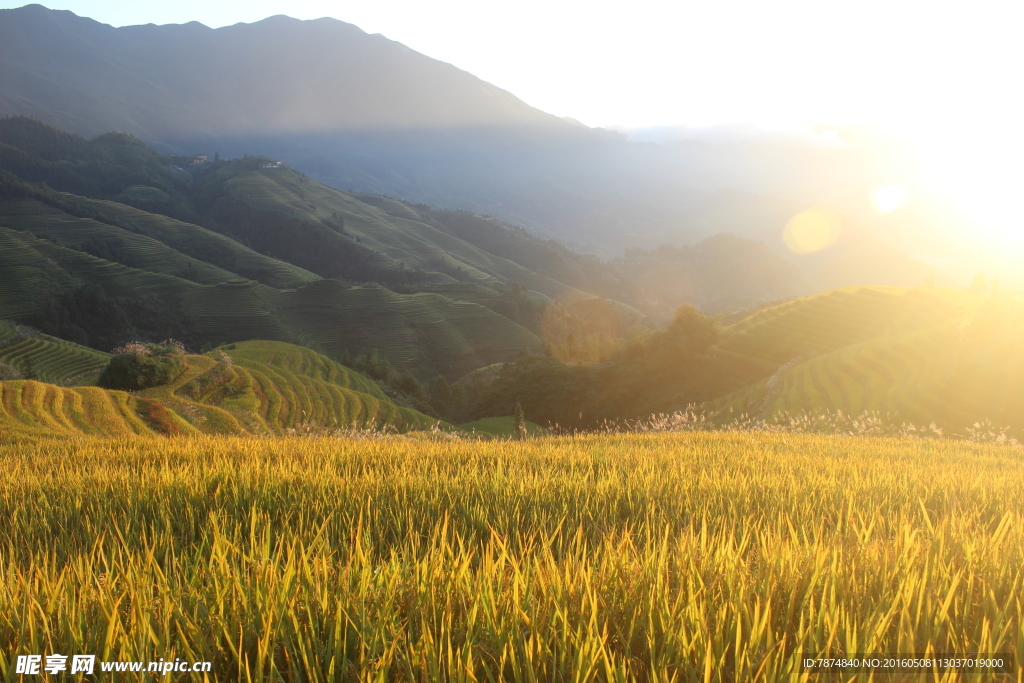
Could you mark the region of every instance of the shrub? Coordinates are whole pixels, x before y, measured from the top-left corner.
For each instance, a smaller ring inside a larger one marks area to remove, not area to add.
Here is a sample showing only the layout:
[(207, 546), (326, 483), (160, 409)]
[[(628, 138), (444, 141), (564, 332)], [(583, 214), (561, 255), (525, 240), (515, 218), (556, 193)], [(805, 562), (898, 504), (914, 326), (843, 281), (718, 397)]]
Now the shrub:
[(18, 369), (10, 365), (0, 363), (0, 381), (22, 379), (23, 377), (22, 373), (18, 371)]
[(162, 434), (168, 435), (179, 434), (181, 430), (179, 426), (174, 421), (166, 406), (162, 403), (158, 401), (146, 399), (139, 399), (136, 408), (136, 412), (146, 423), (150, 428)]
[(99, 384), (105, 388), (124, 390), (139, 390), (168, 383), (182, 374), (185, 368), (184, 360), (185, 350), (181, 344), (173, 340), (167, 340), (159, 344), (134, 342), (114, 350), (114, 355), (99, 378)]

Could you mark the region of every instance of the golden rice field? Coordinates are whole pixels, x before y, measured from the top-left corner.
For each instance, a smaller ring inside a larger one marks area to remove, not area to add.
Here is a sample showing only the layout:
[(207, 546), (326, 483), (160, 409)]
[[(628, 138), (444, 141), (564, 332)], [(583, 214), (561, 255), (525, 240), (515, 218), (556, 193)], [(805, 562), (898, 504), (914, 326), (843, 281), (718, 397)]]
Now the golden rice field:
[[(102, 659), (147, 660), (182, 658), (213, 661), (211, 680), (276, 681), (658, 681), (959, 680), (955, 674), (893, 678), (800, 672), (800, 658), (826, 653), (881, 652), (1020, 652), (1024, 641), (1024, 449), (949, 441), (880, 439), (792, 434), (699, 433), (550, 437), (520, 441), (436, 441), (414, 436), (364, 440), (212, 437), (53, 440), (0, 445), (0, 666), (10, 681), (16, 654), (95, 653)], [(100, 674), (91, 680), (128, 679), (124, 674)], [(1019, 662), (1007, 681), (1024, 678)]]

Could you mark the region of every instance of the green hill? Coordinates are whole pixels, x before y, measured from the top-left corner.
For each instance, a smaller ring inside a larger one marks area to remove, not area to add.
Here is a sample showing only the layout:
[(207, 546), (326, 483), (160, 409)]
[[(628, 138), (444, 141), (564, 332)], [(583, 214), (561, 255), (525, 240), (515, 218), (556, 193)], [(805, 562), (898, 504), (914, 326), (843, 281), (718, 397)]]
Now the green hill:
[(767, 311), (735, 327), (743, 327), (727, 337), (722, 346), (763, 359), (770, 357), (777, 366), (770, 376), (714, 402), (710, 407), (768, 419), (780, 413), (818, 413), (825, 410), (857, 415), (866, 410), (891, 415), (892, 419), (920, 425), (932, 423), (961, 434), (975, 423), (990, 420), (998, 427), (1011, 426), (1016, 436), (1024, 430), (1024, 314), (1019, 301), (1004, 297), (984, 298), (957, 291), (931, 288), (877, 290), (864, 288), (834, 292), (790, 305), (787, 310)]
[(720, 348), (729, 352), (748, 356), (774, 364), (782, 364), (801, 354), (817, 354), (869, 339), (875, 336), (917, 331), (947, 322), (963, 315), (972, 301), (967, 293), (937, 288), (862, 287), (837, 289), (816, 296), (799, 299), (766, 309), (727, 327)]
[[(341, 192), (285, 167), (261, 168), (264, 158), (253, 158), (224, 164), (201, 177), (197, 191), (200, 211), (209, 225), (253, 245), (259, 251), (301, 266), (324, 277), (339, 277), (357, 281), (375, 279), (387, 284), (414, 285), (463, 283), (511, 285), (515, 281), (549, 298), (580, 299), (589, 295), (571, 286), (531, 269), (530, 254), (521, 254), (524, 264), (482, 249), (466, 234), (458, 234), (430, 216), (429, 212), (389, 199)], [(522, 234), (518, 239), (542, 249), (543, 241)]]
[(167, 159), (133, 136), (123, 133), (106, 133), (89, 140), (28, 117), (11, 116), (0, 118), (0, 168), (30, 183), (46, 183), (55, 190), (104, 199), (138, 201), (142, 209), (186, 218), (193, 213), (189, 197), (191, 177), (171, 165)]
[[(588, 295), (476, 247), (422, 218), (412, 207), (402, 217), (325, 186), (285, 167), (263, 168), (269, 160), (259, 157), (206, 165), (190, 175), (168, 167), (167, 160), (130, 138), (87, 141), (29, 119), (13, 118), (0, 121), (7, 136), (0, 157), (0, 167), (57, 187), (92, 192), (90, 198), (30, 185), (9, 174), (0, 179), (0, 228), (6, 277), (0, 282), (0, 316), (16, 319), (53, 334), (104, 351), (134, 339), (178, 338), (193, 348), (249, 339), (268, 339), (306, 344), (339, 360), (376, 349), (393, 366), (430, 381), (440, 373), (452, 380), (480, 366), (513, 359), (524, 349), (540, 350), (540, 321), (549, 296), (521, 286), (515, 278), (538, 283), (550, 294), (578, 300)], [(191, 223), (144, 210), (154, 197), (175, 195), (172, 214), (193, 216)], [(326, 276), (364, 285), (318, 282)]]
[[(435, 219), (451, 212), (432, 212), (382, 197), (340, 192), (263, 156), (194, 166), (190, 160), (159, 155), (131, 136), (109, 135), (87, 140), (25, 117), (0, 118), (0, 169), (28, 182), (45, 183), (62, 194), (58, 196), (44, 188), (20, 186), (8, 178), (4, 192), (11, 198), (32, 197), (79, 218), (92, 219), (155, 239), (182, 253), (228, 271), (281, 289), (302, 285), (319, 276), (404, 285), (430, 283), (520, 283), (547, 296), (586, 297), (581, 292), (535, 270), (575, 261), (576, 268), (554, 268), (580, 282), (580, 256), (532, 237), (520, 229), (513, 235), (517, 249), (502, 248), (495, 236), (507, 235), (512, 227), (470, 217), (473, 229), (452, 229), (459, 221)], [(10, 207), (3, 218), (20, 221), (29, 230), (48, 221), (37, 207)], [(239, 239), (275, 264), (254, 263)], [(285, 261), (292, 272), (281, 272), (280, 261)], [(195, 223), (223, 234), (215, 236)], [(110, 234), (94, 238), (110, 242)], [(486, 251), (498, 246), (498, 254)]]
[(277, 294), (281, 320), (289, 329), (297, 330), (299, 342), (339, 358), (345, 351), (375, 348), (394, 365), (422, 371), (427, 368), (454, 380), (479, 367), (514, 358), (524, 349), (541, 351), (541, 342), (537, 336), (523, 327), (479, 304), (454, 300), (431, 293), (399, 294), (382, 287), (349, 287), (333, 281), (328, 280), (311, 284), (303, 289)]
[(78, 216), (93, 217), (100, 221), (161, 243), (193, 260), (203, 262), (218, 269), (217, 281), (223, 281), (224, 272), (230, 273), (230, 279), (241, 277), (255, 280), (272, 287), (286, 289), (300, 286), (321, 278), (297, 266), (266, 256), (225, 236), (202, 227), (112, 201), (95, 200), (71, 195), (63, 195), (58, 198), (60, 209)]
[(963, 291), (929, 287), (910, 288), (843, 288), (774, 306), (717, 329), (694, 311), (665, 330), (641, 337), (601, 363), (586, 365), (567, 364), (541, 356), (525, 357), (496, 371), (471, 376), (482, 387), (473, 417), (507, 415), (516, 401), (522, 404), (528, 418), (540, 424), (593, 427), (602, 423), (694, 408), (725, 424), (744, 415), (750, 419), (771, 421), (785, 414), (876, 413), (885, 421), (925, 426), (934, 423), (940, 429), (964, 435), (978, 423), (1009, 426), (1014, 437), (1024, 434), (1024, 302), (1004, 295), (985, 297)]
[[(202, 355), (186, 356), (185, 372), (168, 384), (131, 393), (88, 387), (63, 387), (38, 381), (16, 380), (0, 381), (0, 431), (17, 435), (70, 435), (85, 434), (112, 436), (203, 433), (216, 434), (241, 434), (328, 433), (339, 428), (389, 426), (401, 431), (430, 428), (436, 420), (413, 410), (395, 405), (374, 382), (308, 349), (278, 342), (242, 342)], [(49, 354), (37, 352), (40, 375), (76, 370), (67, 359), (51, 349)], [(73, 345), (43, 341), (52, 346), (75, 352)], [(0, 358), (4, 357), (9, 347), (0, 347)], [(0, 327), (0, 336), (10, 327)]]
[[(45, 241), (27, 233), (0, 227), (0, 317), (42, 322), (70, 340), (108, 349), (136, 338), (177, 338), (192, 346), (258, 339), (298, 342), (336, 357), (376, 349), (395, 366), (409, 366), (428, 379), (442, 373), (454, 379), (478, 367), (513, 358), (524, 348), (540, 349), (540, 341), (534, 334), (501, 315), (475, 303), (456, 301), (434, 294), (399, 294), (381, 287), (353, 287), (334, 281), (317, 281), (295, 291), (280, 291), (250, 280), (238, 280), (203, 286), (171, 275), (129, 267)], [(99, 302), (88, 322), (78, 319), (80, 301), (95, 297)], [(91, 321), (103, 326), (92, 331), (86, 325)]]
[(24, 232), (29, 232), (38, 237), (72, 249), (144, 270), (174, 275), (201, 284), (212, 284), (237, 279), (237, 275), (181, 253), (150, 237), (141, 235), (89, 218), (79, 218), (32, 198), (0, 201), (0, 224)]

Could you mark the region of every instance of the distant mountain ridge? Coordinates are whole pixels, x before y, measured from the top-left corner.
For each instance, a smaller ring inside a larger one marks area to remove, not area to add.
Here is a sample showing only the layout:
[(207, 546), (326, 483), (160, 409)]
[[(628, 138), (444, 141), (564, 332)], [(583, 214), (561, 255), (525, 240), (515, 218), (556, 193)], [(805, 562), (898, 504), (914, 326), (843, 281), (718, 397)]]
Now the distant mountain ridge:
[(529, 106), (508, 93), (450, 65), (422, 55), (400, 44), (332, 18), (302, 21), (279, 15), (258, 22), (212, 29), (196, 22), (181, 25), (112, 27), (65, 11), (52, 11), (38, 4), (0, 12), (0, 114), (30, 114), (78, 134), (92, 136), (111, 130), (125, 130), (149, 142), (255, 135), (455, 127), (546, 126), (566, 131), (575, 127)]

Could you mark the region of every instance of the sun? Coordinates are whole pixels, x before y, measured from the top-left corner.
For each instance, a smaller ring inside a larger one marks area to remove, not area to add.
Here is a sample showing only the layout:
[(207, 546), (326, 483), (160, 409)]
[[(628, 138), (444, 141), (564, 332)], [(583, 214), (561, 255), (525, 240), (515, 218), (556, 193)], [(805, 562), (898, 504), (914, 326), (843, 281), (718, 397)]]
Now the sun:
[(903, 207), (908, 200), (909, 192), (906, 186), (902, 184), (895, 183), (881, 186), (875, 189), (871, 194), (871, 203), (875, 210), (880, 214), (887, 214)]

